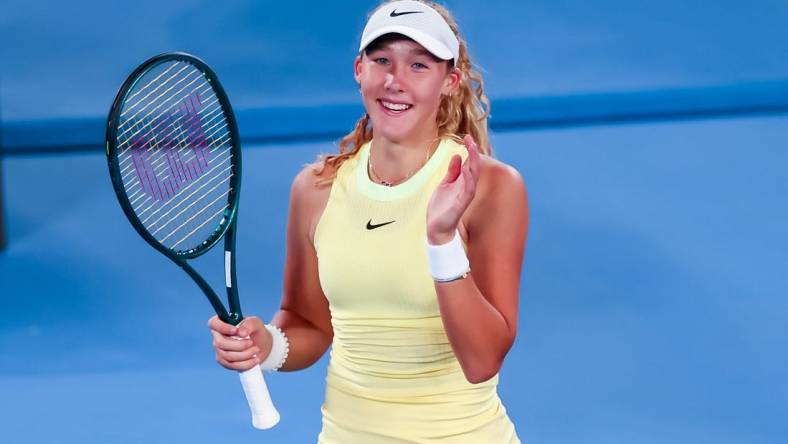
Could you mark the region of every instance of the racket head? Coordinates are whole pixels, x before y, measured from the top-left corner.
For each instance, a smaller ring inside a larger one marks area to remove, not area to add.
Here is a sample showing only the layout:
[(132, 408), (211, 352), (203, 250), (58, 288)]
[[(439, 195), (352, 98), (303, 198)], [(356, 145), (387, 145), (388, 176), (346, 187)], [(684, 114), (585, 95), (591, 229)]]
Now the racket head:
[(148, 243), (177, 262), (199, 256), (215, 246), (235, 220), (240, 196), (241, 162), (240, 140), (235, 117), (228, 98), (215, 73), (201, 60), (189, 54), (178, 52), (157, 55), (137, 67), (119, 89), (109, 113), (106, 135), (106, 151), (112, 184), (121, 207), (134, 228)]

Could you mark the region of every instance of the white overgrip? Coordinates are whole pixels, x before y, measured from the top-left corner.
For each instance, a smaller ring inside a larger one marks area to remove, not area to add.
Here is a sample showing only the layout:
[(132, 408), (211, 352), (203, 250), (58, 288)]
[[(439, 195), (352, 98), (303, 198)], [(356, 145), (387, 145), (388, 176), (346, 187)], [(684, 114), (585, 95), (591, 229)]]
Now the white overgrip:
[(274, 406), (264, 379), (262, 371), (258, 365), (256, 365), (248, 370), (239, 372), (241, 381), (249, 406), (252, 416), (253, 426), (258, 429), (269, 429), (276, 425), (280, 419), (280, 415)]

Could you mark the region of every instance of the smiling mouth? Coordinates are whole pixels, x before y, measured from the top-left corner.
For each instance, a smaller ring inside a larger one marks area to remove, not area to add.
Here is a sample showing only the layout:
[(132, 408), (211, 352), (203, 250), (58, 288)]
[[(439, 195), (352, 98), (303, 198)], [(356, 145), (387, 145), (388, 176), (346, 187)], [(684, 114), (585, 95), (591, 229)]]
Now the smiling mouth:
[(395, 103), (379, 99), (378, 98), (378, 102), (384, 110), (389, 114), (396, 115), (401, 114), (412, 108), (413, 105), (401, 103)]

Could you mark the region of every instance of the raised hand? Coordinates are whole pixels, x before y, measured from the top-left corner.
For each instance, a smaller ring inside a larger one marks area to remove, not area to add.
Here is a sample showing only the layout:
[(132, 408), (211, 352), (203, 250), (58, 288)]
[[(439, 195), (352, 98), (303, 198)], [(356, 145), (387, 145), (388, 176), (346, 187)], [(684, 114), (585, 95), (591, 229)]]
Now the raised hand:
[(480, 155), (476, 144), (471, 135), (466, 135), (463, 141), (468, 151), (468, 157), (463, 165), (460, 155), (455, 155), (451, 160), (445, 177), (433, 193), (427, 208), (427, 232), (428, 242), (433, 245), (447, 244), (453, 238), (460, 219), (474, 197), (479, 177), (480, 165)]

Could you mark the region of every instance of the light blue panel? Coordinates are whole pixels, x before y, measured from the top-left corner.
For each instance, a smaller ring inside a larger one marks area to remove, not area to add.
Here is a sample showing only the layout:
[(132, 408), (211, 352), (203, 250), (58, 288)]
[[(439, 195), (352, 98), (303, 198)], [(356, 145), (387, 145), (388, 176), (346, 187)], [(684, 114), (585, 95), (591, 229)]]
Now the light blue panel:
[(494, 138), (501, 157), (511, 162), (525, 176), (531, 203), (531, 222), (521, 296), (522, 327), (512, 356), (521, 367), (504, 371), (502, 392), (518, 399), (510, 408), (532, 442), (779, 443), (787, 436), (788, 393), (785, 325), (788, 321), (788, 255), (788, 209), (784, 202), (788, 189), (784, 168), (788, 161), (786, 117), (605, 127), (507, 134)]
[[(198, 288), (182, 271), (143, 242), (124, 218), (109, 182), (105, 157), (97, 153), (67, 156), (24, 158), (5, 161), (6, 182), (15, 189), (6, 199), (11, 248), (0, 256), (0, 310), (7, 314), (0, 321), (0, 411), (5, 439), (33, 442), (109, 442), (122, 443), (224, 440), (264, 440), (307, 442), (319, 432), (326, 359), (303, 373), (270, 375), (268, 383), (284, 420), (275, 430), (263, 433), (253, 430), (238, 376), (216, 365), (206, 324), (213, 311)], [(247, 315), (257, 314), (268, 320), (278, 307), (284, 255), (284, 235), (290, 182), (302, 164), (313, 159), (319, 150), (314, 146), (246, 150), (238, 239), (237, 269), (242, 303)], [(224, 287), (223, 254), (220, 248), (194, 262), (218, 291)]]
[[(500, 134), (493, 137), (499, 158), (517, 167), (525, 179), (530, 198), (530, 231), (522, 277), (519, 336), (502, 370), (500, 393), (525, 442), (644, 443), (782, 443), (787, 435), (788, 393), (785, 325), (788, 321), (786, 261), (788, 211), (785, 207), (788, 121), (785, 117), (602, 127)], [(37, 442), (157, 442), (258, 440), (312, 442), (319, 429), (326, 360), (307, 371), (270, 377), (272, 393), (283, 413), (283, 423), (271, 432), (252, 431), (236, 376), (214, 364), (205, 322), (212, 311), (193, 283), (170, 263), (142, 242), (127, 224), (112, 193), (101, 154), (7, 159), (5, 164), (10, 248), (0, 259), (0, 369), (0, 409), (5, 440)], [(246, 149), (239, 233), (238, 269), (241, 296), (248, 313), (271, 317), (280, 292), (289, 183), (296, 172), (329, 144)], [(222, 283), (221, 256), (215, 255), (197, 263), (215, 286)]]

